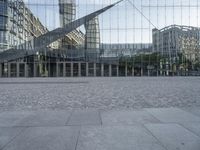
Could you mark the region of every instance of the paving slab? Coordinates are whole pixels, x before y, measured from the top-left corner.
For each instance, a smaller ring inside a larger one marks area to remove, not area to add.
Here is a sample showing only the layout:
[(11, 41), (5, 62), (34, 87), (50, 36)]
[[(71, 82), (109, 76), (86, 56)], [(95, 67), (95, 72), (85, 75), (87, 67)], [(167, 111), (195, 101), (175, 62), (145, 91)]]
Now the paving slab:
[(66, 121), (68, 120), (70, 115), (71, 115), (71, 111), (38, 111), (40, 112), (35, 112), (31, 115), (28, 117), (27, 117), (20, 121), (19, 126), (30, 126), (34, 127), (45, 126), (65, 126)]
[(182, 108), (182, 109), (191, 113), (200, 117), (200, 107), (189, 107), (185, 108)]
[(188, 130), (177, 124), (148, 124), (146, 125), (145, 125), (150, 132), (152, 132), (153, 135), (158, 138), (168, 150), (199, 150), (200, 148), (200, 139), (199, 137)]
[(28, 129), (5, 147), (4, 150), (75, 150), (76, 145), (79, 131), (79, 128), (77, 127), (32, 127)]
[(144, 109), (148, 112), (164, 123), (176, 123), (193, 122), (200, 122), (200, 117), (197, 116), (187, 112), (178, 108), (153, 108), (151, 109)]
[(72, 114), (68, 122), (67, 121), (67, 125), (79, 125), (77, 126), (81, 125), (79, 126), (86, 125), (101, 125), (101, 120), (99, 111), (93, 110), (75, 110)]
[(98, 127), (86, 127), (82, 128), (80, 134), (77, 147), (77, 150), (165, 150), (162, 146), (147, 130), (140, 126), (111, 126), (100, 126)]
[(149, 123), (160, 123), (160, 121), (151, 115), (147, 112), (143, 110), (133, 111), (128, 111), (122, 110), (124, 111), (105, 111), (101, 112), (102, 121), (103, 125), (139, 125)]
[(15, 112), (4, 112), (0, 113), (0, 127), (9, 127), (18, 126), (19, 123), (24, 119), (32, 114), (32, 112), (17, 111)]
[(24, 130), (25, 130), (25, 128), (13, 127), (0, 127), (0, 149), (1, 149), (7, 144), (11, 141)]
[(182, 123), (184, 124), (180, 124), (183, 126), (187, 129), (200, 137), (200, 123)]
[(141, 126), (100, 126), (96, 127), (92, 126), (94, 127), (83, 127), (81, 130), (77, 146), (77, 150), (165, 150), (158, 140), (157, 140), (145, 129)]

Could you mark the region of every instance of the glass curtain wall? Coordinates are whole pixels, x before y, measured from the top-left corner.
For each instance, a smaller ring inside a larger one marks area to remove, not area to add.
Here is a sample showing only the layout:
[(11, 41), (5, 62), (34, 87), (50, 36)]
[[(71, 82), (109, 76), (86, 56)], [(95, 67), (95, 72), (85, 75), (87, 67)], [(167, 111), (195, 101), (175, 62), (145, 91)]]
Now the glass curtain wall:
[[(15, 60), (14, 62), (24, 63), (28, 64), (28, 71), (32, 71), (36, 70), (35, 76), (70, 76), (74, 74), (78, 76), (82, 75), (87, 76), (101, 75), (110, 76), (173, 76), (200, 75), (200, 21), (199, 0), (124, 0), (104, 13), (90, 20), (63, 37), (45, 47), (42, 47), (36, 54)], [(0, 53), (14, 47), (19, 52), (21, 49), (20, 45), (42, 35), (58, 28), (62, 28), (74, 21), (97, 10), (117, 2), (117, 0), (48, 0), (41, 1), (36, 0), (0, 0)], [(9, 69), (9, 65), (4, 63), (2, 67), (5, 71)], [(16, 65), (11, 65), (12, 72), (18, 69)], [(57, 35), (49, 34), (48, 36), (52, 37)], [(56, 71), (58, 65), (60, 69)]]

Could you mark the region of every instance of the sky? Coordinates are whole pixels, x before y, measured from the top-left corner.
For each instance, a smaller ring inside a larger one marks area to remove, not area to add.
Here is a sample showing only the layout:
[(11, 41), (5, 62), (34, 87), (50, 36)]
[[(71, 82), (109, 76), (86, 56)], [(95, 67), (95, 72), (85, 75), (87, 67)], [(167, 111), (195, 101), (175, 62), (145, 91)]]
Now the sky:
[[(124, 0), (123, 2), (112, 8), (106, 12), (99, 16), (101, 39), (101, 43), (152, 43), (152, 29), (156, 27), (156, 28), (160, 29), (166, 26), (174, 24), (191, 26), (200, 27), (200, 10), (197, 9), (200, 7), (200, 0)], [(41, 21), (50, 31), (60, 26), (59, 15), (58, 0), (24, 0), (26, 4), (31, 10)], [(118, 0), (76, 0), (76, 17), (77, 19), (117, 1)], [(83, 27), (78, 28), (84, 31)]]

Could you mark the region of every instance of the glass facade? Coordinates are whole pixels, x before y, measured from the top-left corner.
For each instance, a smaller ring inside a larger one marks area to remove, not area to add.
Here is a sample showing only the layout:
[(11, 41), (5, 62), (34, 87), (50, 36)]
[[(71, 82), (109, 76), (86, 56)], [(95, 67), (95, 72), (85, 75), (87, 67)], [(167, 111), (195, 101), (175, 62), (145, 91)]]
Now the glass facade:
[(42, 24), (39, 19), (34, 16), (30, 10), (25, 5), (24, 1), (22, 0), (10, 0), (8, 1), (0, 1), (1, 6), (0, 10), (2, 15), (0, 15), (0, 19), (1, 35), (1, 42), (0, 51), (4, 51), (5, 50), (21, 44), (32, 39), (32, 38), (37, 37), (47, 32), (48, 30)]
[[(177, 1), (173, 0), (131, 0), (123, 1), (119, 3), (115, 0), (106, 1), (102, 0), (90, 0), (86, 1), (76, 0), (47, 0), (43, 1), (33, 0), (0, 0), (0, 51), (5, 53), (0, 54), (0, 58), (17, 58), (11, 61), (21, 62), (25, 63), (30, 62), (31, 69), (32, 71), (36, 62), (35, 70), (39, 70), (40, 76), (55, 75), (55, 70), (52, 72), (49, 68), (56, 68), (58, 62), (62, 73), (57, 74), (65, 75), (66, 68), (64, 64), (60, 65), (60, 63), (75, 63), (70, 68), (75, 71), (76, 77), (85, 71), (78, 72), (78, 69), (84, 62), (86, 71), (88, 69), (90, 76), (95, 74), (93, 70), (98, 68), (97, 74), (100, 74), (100, 70), (106, 70), (106, 75), (110, 76), (110, 67), (115, 66), (115, 74), (128, 75), (172, 75), (187, 74), (200, 72), (200, 45), (199, 32), (200, 17), (199, 4), (198, 0), (181, 0)], [(110, 8), (101, 14), (94, 17), (89, 16), (94, 12), (103, 8)], [(9, 57), (9, 53), (17, 55)], [(118, 71), (116, 65), (122, 69)], [(88, 20), (81, 18), (87, 16)], [(68, 33), (68, 29), (73, 29)], [(102, 68), (102, 63), (106, 65)], [(18, 55), (24, 58), (17, 57)]]
[(60, 21), (61, 27), (62, 27), (67, 24), (73, 21), (74, 19), (75, 21), (76, 13), (76, 1), (74, 0), (59, 0), (59, 7), (60, 17)]
[(0, 1), (0, 50), (3, 49), (7, 49), (8, 45), (8, 37), (7, 35), (8, 31), (7, 33), (8, 23), (8, 13), (7, 2), (3, 0), (4, 1)]
[(98, 17), (95, 18), (85, 24), (86, 32), (86, 49), (99, 49), (100, 47), (100, 32), (99, 25), (99, 21)]
[[(59, 10), (60, 22), (60, 26), (63, 27), (68, 24), (75, 20), (76, 18), (76, 1), (74, 0), (59, 0)], [(78, 47), (83, 47), (84, 43), (84, 37), (81, 31), (77, 30), (74, 30), (74, 31), (67, 35), (62, 39), (61, 39), (59, 48), (64, 48), (69, 50), (74, 49)], [(74, 39), (72, 40), (76, 42), (72, 42), (71, 38), (72, 39)]]

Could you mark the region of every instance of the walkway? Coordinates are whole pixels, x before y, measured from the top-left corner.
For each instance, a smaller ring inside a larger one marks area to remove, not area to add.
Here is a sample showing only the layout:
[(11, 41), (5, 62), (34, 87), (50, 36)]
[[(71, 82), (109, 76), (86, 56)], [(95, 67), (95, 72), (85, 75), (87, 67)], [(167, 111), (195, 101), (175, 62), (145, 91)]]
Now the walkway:
[(108, 111), (92, 110), (79, 110), (30, 112), (0, 112), (0, 149), (3, 150), (200, 150), (200, 108), (192, 108), (172, 108), (144, 109), (132, 111), (130, 110), (112, 110)]

